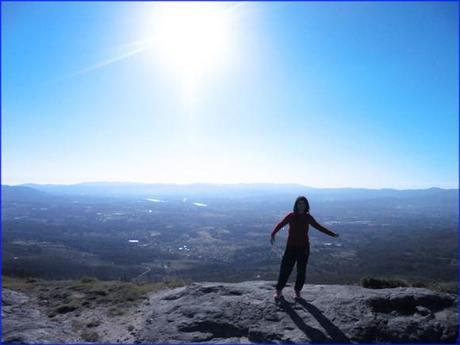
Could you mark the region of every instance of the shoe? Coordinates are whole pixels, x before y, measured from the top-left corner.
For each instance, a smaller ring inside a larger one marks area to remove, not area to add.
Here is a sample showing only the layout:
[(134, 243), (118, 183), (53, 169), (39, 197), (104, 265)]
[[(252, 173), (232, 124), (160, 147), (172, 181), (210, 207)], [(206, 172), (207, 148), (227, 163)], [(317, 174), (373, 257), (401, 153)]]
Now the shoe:
[(301, 296), (300, 290), (294, 290), (295, 292), (295, 296), (294, 297), (299, 299), (303, 298)]
[(281, 290), (276, 290), (275, 294), (273, 295), (274, 299), (279, 299), (283, 297), (282, 292)]

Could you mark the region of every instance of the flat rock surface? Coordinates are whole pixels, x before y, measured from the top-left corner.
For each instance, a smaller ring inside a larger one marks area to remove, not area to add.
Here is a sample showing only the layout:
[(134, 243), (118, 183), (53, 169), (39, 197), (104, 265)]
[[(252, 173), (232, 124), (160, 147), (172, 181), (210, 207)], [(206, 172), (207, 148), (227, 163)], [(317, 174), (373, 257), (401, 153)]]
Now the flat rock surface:
[[(285, 298), (277, 301), (273, 299), (275, 281), (248, 281), (240, 283), (194, 283), (183, 287), (150, 292), (146, 300), (123, 310), (123, 315), (108, 316), (105, 309), (111, 306), (87, 308), (50, 317), (46, 308), (37, 296), (4, 288), (2, 292), (2, 343), (198, 343), (414, 343), (455, 343), (458, 334), (457, 295), (437, 292), (423, 288), (411, 288), (367, 289), (359, 286), (345, 285), (305, 285), (302, 294), (304, 299), (294, 299), (291, 285), (284, 290)], [(83, 334), (94, 331), (98, 335), (97, 340), (90, 341)]]
[(265, 281), (249, 281), (240, 283), (196, 283), (169, 291), (152, 300), (152, 311), (136, 336), (136, 343), (176, 343), (191, 342), (214, 343), (399, 343), (407, 342), (440, 343), (456, 342), (458, 334), (457, 295), (436, 292), (423, 288), (404, 287), (383, 289), (369, 289), (358, 286), (344, 285), (305, 285), (302, 293), (303, 299), (294, 299), (292, 287), (287, 286), (283, 292), (285, 297), (277, 302), (273, 298), (275, 282)]

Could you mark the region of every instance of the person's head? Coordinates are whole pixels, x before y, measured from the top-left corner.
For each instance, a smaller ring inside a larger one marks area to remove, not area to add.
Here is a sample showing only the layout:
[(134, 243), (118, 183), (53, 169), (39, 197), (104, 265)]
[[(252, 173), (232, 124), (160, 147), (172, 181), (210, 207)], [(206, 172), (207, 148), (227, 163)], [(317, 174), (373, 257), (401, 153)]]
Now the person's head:
[(298, 196), (295, 201), (294, 205), (293, 210), (295, 214), (308, 214), (310, 210), (309, 202), (305, 196)]

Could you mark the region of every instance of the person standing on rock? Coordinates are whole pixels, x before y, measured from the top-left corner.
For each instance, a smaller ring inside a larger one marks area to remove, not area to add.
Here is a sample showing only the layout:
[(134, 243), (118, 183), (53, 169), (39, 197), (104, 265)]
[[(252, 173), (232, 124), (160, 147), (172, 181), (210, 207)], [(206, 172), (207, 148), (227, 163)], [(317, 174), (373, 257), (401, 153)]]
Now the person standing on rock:
[(276, 225), (271, 233), (271, 243), (273, 246), (275, 239), (275, 234), (286, 225), (289, 224), (289, 230), (288, 237), (284, 253), (282, 258), (278, 280), (276, 287), (276, 292), (273, 297), (277, 299), (282, 297), (282, 290), (285, 286), (292, 271), (294, 264), (297, 263), (297, 274), (294, 288), (295, 294), (295, 298), (301, 298), (300, 292), (305, 282), (306, 268), (310, 252), (310, 247), (308, 233), (309, 225), (326, 234), (333, 237), (338, 237), (338, 234), (333, 232), (319, 224), (310, 213), (310, 208), (308, 200), (305, 196), (298, 196), (295, 201), (293, 211), (289, 213)]

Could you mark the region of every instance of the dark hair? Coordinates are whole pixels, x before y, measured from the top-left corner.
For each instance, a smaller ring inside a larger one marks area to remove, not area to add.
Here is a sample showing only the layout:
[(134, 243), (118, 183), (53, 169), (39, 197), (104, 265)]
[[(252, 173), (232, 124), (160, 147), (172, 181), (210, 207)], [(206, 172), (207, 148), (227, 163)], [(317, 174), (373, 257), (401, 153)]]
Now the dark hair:
[(297, 205), (300, 200), (302, 200), (304, 201), (306, 205), (305, 210), (305, 214), (308, 214), (310, 210), (310, 206), (308, 201), (306, 197), (304, 196), (298, 196), (295, 201), (293, 208), (293, 211), (297, 216), (298, 212)]

